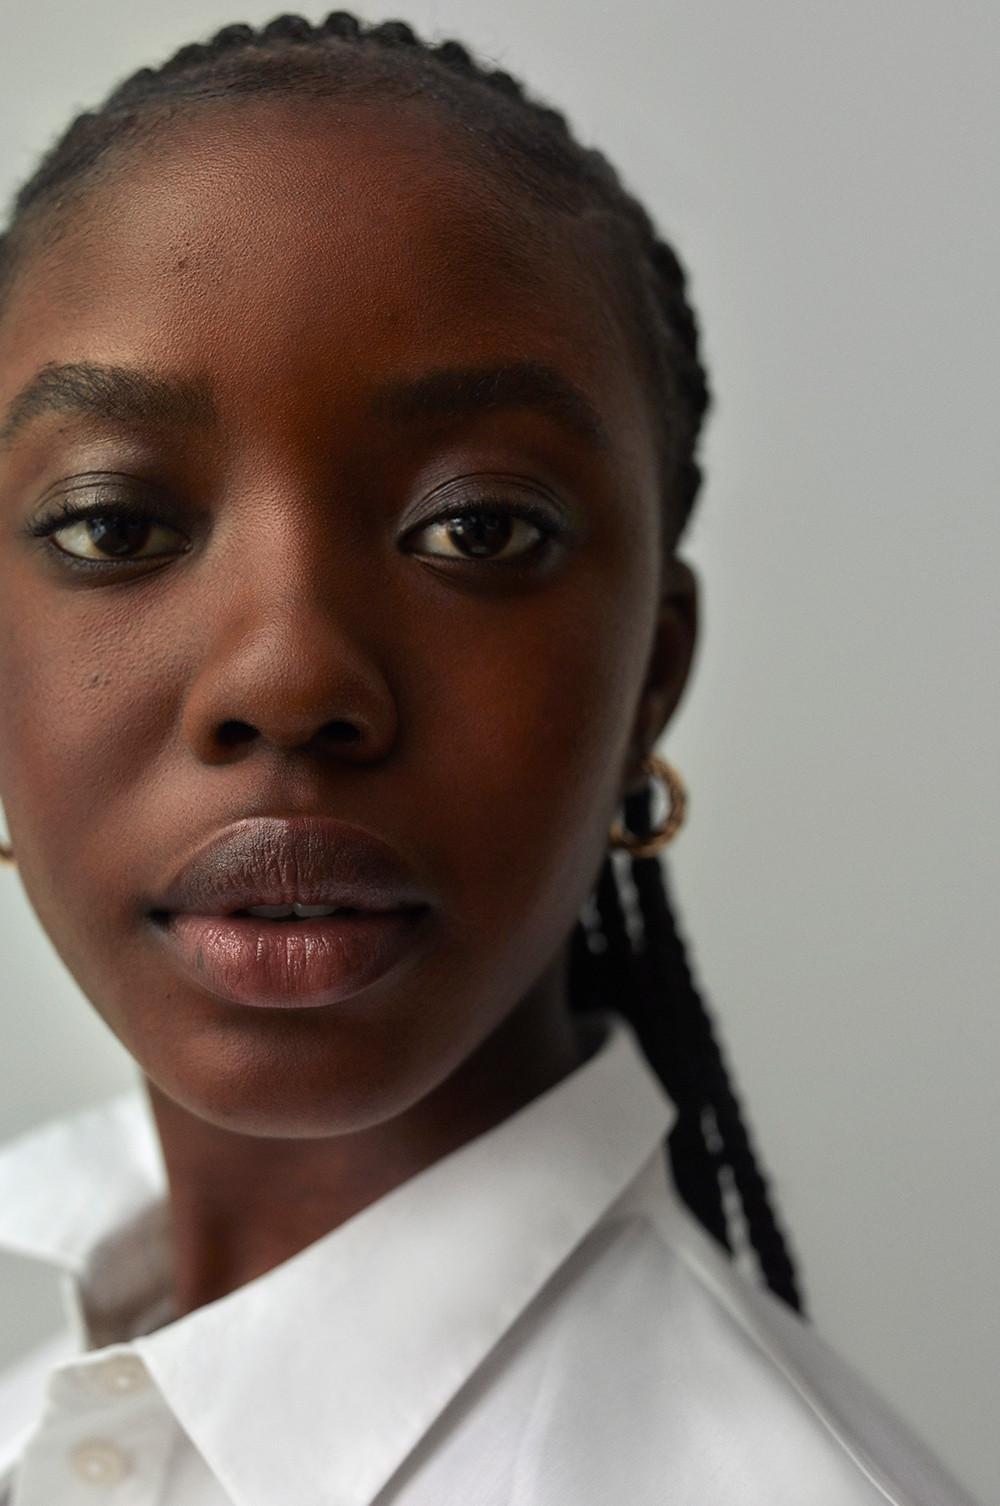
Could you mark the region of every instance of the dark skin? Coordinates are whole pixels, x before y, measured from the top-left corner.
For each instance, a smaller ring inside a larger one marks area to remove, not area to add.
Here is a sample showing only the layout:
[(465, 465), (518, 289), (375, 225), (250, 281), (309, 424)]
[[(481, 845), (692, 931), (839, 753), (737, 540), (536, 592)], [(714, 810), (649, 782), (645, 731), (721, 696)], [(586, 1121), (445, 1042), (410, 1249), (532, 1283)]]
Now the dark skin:
[[(641, 761), (669, 721), (689, 675), (696, 634), (696, 580), (687, 564), (661, 553), (654, 402), (621, 319), (611, 317), (589, 230), (501, 192), (489, 169), (454, 154), (454, 128), (426, 107), (253, 100), (236, 118), (204, 109), (162, 130), (135, 161), (123, 159), (87, 194), (56, 244), (26, 261), (0, 317), (0, 412), (45, 361), (102, 361), (209, 381), (220, 416), (215, 426), (162, 417), (111, 421), (65, 411), (37, 417), (0, 456), (1, 795), (25, 890), (60, 958), (143, 1072), (169, 1175), (177, 1312), (188, 1312), (272, 1268), (433, 1162), (498, 1123), (579, 1066), (594, 1046), (568, 1010), (568, 937), (597, 875), (623, 795), (644, 782)], [(435, 899), (424, 942), (406, 963), (338, 1005), (277, 1011), (225, 1003), (172, 970), (146, 911), (169, 875), (210, 834), (245, 815), (328, 813), (365, 826), (399, 849)], [(395, 376), (527, 356), (553, 365), (591, 398), (612, 440), (605, 454), (540, 412), (515, 408), (401, 425), (374, 412), (374, 389)], [(97, 472), (115, 501), (154, 500), (162, 521), (128, 560), (77, 572), (57, 549), (105, 559), (79, 523), (45, 540), (21, 532), (72, 486), (92, 499)], [(484, 494), (538, 502), (569, 525), (542, 556), (530, 521), (497, 547), (504, 562), (466, 556), (447, 536), (448, 505)]]

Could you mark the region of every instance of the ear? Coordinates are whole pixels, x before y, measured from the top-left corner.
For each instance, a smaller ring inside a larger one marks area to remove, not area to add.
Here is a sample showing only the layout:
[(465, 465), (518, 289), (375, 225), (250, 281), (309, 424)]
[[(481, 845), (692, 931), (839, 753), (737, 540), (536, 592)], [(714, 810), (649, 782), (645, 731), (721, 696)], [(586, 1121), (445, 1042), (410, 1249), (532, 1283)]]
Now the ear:
[(642, 760), (652, 749), (676, 710), (690, 675), (697, 638), (699, 617), (699, 584), (693, 569), (683, 560), (672, 555), (663, 568), (656, 618), (645, 678), (638, 705), (624, 773), (624, 794), (638, 793), (648, 777), (642, 770)]

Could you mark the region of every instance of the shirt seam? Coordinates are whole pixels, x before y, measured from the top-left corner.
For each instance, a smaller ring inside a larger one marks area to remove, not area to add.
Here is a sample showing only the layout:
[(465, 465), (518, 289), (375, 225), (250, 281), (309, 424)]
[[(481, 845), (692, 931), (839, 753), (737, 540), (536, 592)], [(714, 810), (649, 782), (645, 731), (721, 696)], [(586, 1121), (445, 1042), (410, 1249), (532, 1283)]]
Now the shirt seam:
[(890, 1506), (916, 1506), (909, 1492), (904, 1496), (886, 1480), (883, 1471), (867, 1450), (849, 1441), (843, 1430), (829, 1414), (804, 1377), (799, 1377), (790, 1363), (786, 1363), (753, 1318), (748, 1316), (732, 1298), (705, 1262), (683, 1244), (669, 1239), (654, 1217), (650, 1221), (661, 1244), (678, 1258), (726, 1311), (762, 1355), (785, 1379), (818, 1419), (843, 1452)]

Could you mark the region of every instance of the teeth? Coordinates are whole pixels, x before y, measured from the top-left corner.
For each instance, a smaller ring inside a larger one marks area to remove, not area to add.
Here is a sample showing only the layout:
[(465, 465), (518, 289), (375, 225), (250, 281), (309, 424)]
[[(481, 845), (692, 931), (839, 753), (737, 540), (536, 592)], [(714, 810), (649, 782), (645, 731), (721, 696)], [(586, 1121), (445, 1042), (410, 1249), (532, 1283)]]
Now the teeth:
[(249, 907), (245, 913), (253, 916), (270, 919), (293, 918), (291, 917), (307, 918), (334, 914), (339, 907), (325, 906), (308, 906), (296, 902), (291, 905), (277, 906), (265, 906)]

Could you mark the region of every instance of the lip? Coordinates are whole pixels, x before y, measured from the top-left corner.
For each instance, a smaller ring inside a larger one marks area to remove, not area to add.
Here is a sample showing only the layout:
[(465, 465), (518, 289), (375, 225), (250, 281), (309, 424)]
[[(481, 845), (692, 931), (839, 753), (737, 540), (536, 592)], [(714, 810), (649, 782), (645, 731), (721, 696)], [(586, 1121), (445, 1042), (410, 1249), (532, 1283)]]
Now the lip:
[(410, 908), (345, 917), (328, 917), (299, 921), (275, 922), (242, 916), (208, 916), (180, 913), (168, 918), (160, 930), (180, 969), (198, 986), (229, 1002), (265, 1008), (296, 1008), (324, 1006), (346, 1000), (386, 974), (412, 950), (423, 929), (421, 921), (430, 911)]
[(432, 897), (419, 885), (402, 857), (388, 844), (361, 827), (328, 817), (277, 816), (246, 818), (231, 824), (201, 846), (151, 901), (151, 910), (223, 915), (259, 905), (290, 905), (295, 899), (305, 905), (329, 905), (371, 910), (388, 910), (429, 903)]
[[(384, 975), (414, 949), (433, 903), (396, 850), (363, 828), (327, 817), (281, 816), (244, 819), (223, 830), (198, 849), (154, 899), (148, 910), (174, 962), (196, 985), (232, 1003), (283, 1008), (320, 1006), (348, 998)], [(255, 905), (288, 905), (296, 900), (305, 905), (346, 906), (359, 913), (275, 922), (235, 912)]]

